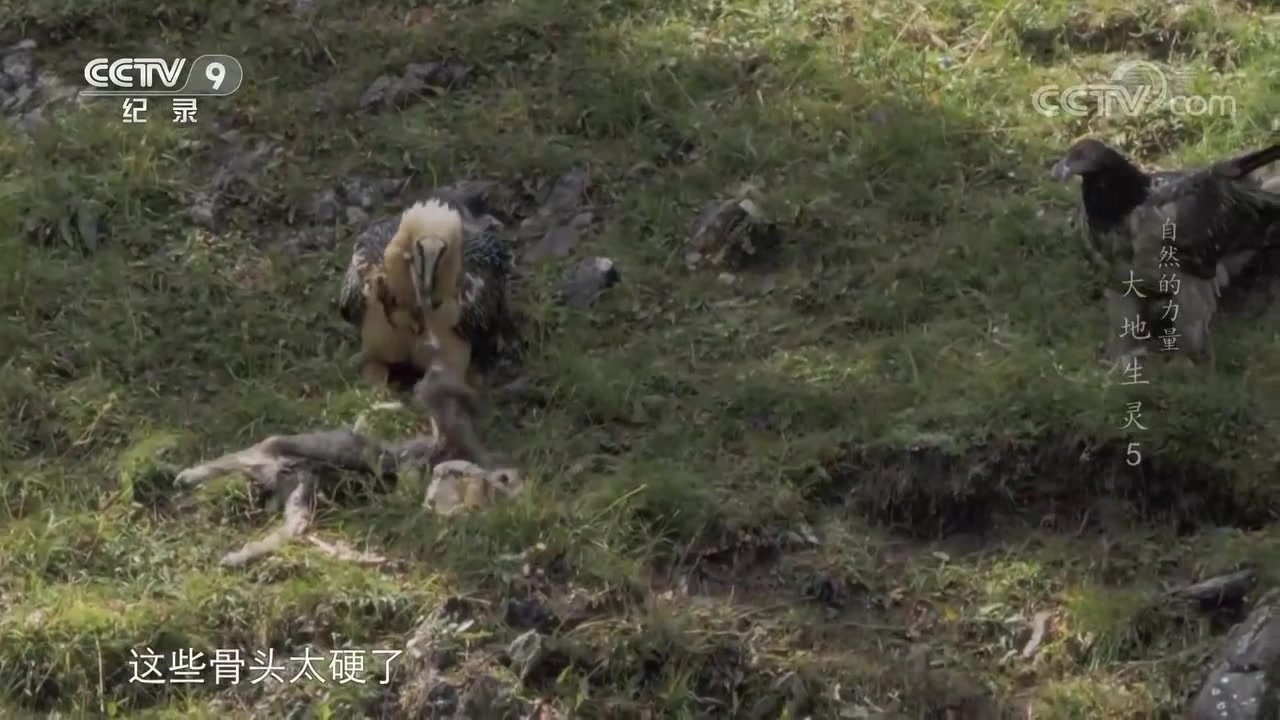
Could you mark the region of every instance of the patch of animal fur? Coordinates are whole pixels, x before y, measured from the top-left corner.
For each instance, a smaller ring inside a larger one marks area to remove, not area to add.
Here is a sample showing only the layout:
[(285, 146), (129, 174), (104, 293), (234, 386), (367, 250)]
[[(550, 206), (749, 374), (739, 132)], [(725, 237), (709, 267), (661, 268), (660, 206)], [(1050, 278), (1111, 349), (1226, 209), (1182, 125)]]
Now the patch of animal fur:
[(448, 461), (434, 467), (432, 473), (432, 480), (424, 499), (423, 507), (443, 516), (450, 516), (464, 511), (487, 507), (500, 500), (518, 496), (524, 489), (523, 481), (516, 470), (509, 468), (488, 470), (468, 461)]
[[(475, 402), (470, 391), (438, 359), (415, 389), (415, 396), (437, 420), (438, 428), (432, 436), (416, 436), (396, 442), (383, 442), (366, 433), (363, 417), (352, 429), (339, 429), (284, 436), (272, 436), (252, 446), (185, 469), (175, 478), (177, 487), (193, 488), (225, 473), (243, 473), (263, 496), (284, 499), (284, 523), (263, 539), (250, 542), (221, 559), (224, 566), (240, 566), (271, 553), (289, 541), (305, 534), (310, 525), (318, 492), (344, 470), (393, 484), (402, 472), (430, 468), (440, 463), (482, 461), (487, 457), (474, 427)], [(500, 476), (489, 478), (496, 483)]]

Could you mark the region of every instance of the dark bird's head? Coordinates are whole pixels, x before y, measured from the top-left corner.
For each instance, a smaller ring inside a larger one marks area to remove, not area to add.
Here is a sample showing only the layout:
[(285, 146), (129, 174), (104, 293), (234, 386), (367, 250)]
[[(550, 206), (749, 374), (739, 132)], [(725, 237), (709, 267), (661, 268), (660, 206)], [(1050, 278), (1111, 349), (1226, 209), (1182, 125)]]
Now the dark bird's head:
[(1081, 195), (1088, 225), (1092, 231), (1104, 231), (1114, 228), (1147, 199), (1152, 181), (1151, 177), (1127, 159), (1122, 153), (1096, 138), (1085, 138), (1074, 143), (1052, 169), (1053, 177), (1064, 182), (1076, 175), (1081, 176)]
[(1075, 176), (1086, 176), (1112, 169), (1128, 168), (1132, 165), (1121, 153), (1096, 138), (1085, 138), (1074, 143), (1059, 161), (1055, 163), (1051, 171), (1054, 178), (1064, 182)]

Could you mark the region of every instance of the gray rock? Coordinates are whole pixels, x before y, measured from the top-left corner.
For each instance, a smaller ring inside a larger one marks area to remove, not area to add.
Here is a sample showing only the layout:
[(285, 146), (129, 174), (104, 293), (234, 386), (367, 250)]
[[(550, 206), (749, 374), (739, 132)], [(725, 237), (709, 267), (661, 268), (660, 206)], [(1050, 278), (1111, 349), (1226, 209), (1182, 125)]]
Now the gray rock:
[(324, 223), (330, 223), (337, 219), (340, 207), (340, 202), (334, 190), (330, 189), (319, 193), (311, 202), (307, 211), (308, 216), (313, 220)]
[(373, 108), (385, 105), (392, 105), (400, 92), (399, 79), (393, 76), (385, 75), (375, 79), (362, 95), (360, 99), (360, 106), (367, 108)]
[(362, 225), (368, 222), (370, 216), (365, 211), (358, 207), (352, 206), (346, 208), (345, 213), (346, 224), (354, 226)]
[(1272, 590), (1260, 600), (1255, 610), (1229, 633), (1226, 644), (1211, 670), (1200, 692), (1191, 704), (1185, 717), (1189, 720), (1273, 720), (1280, 717), (1280, 590)]
[(5, 55), (0, 63), (0, 87), (11, 91), (23, 86), (34, 85), (36, 76), (34, 59), (29, 50), (19, 50)]
[(80, 198), (75, 198), (68, 202), (61, 215), (56, 219), (49, 220), (33, 218), (28, 218), (24, 224), (27, 236), (38, 243), (48, 245), (60, 245), (91, 253), (98, 250), (106, 233), (102, 219), (92, 203)]
[(216, 202), (212, 194), (204, 191), (197, 191), (193, 195), (189, 208), (189, 215), (196, 224), (209, 229), (215, 228), (216, 220)]
[(601, 293), (621, 281), (621, 276), (612, 260), (605, 257), (593, 257), (585, 259), (574, 266), (562, 287), (562, 298), (568, 304), (575, 307), (587, 307), (594, 303)]
[(221, 225), (226, 211), (235, 207), (244, 207), (265, 218), (273, 214), (283, 215), (277, 196), (264, 185), (262, 178), (269, 169), (281, 161), (283, 148), (267, 142), (259, 142), (250, 149), (246, 149), (243, 138), (235, 131), (221, 135), (225, 144), (218, 148), (218, 159), (204, 186), (192, 193), (188, 203), (189, 213), (197, 223), (211, 229), (216, 229)]
[(575, 232), (574, 237), (594, 222), (594, 215), (584, 210), (588, 203), (588, 193), (591, 186), (590, 169), (579, 165), (555, 180), (543, 193), (537, 210), (522, 222), (518, 231), (518, 238), (523, 241), (542, 239), (541, 245), (547, 243), (546, 236), (558, 226), (569, 225)]
[(538, 684), (555, 677), (571, 664), (572, 658), (567, 645), (556, 638), (540, 633), (536, 630), (529, 630), (512, 641), (508, 647), (507, 652), (512, 662), (512, 669), (522, 683)]
[(551, 227), (542, 238), (527, 254), (530, 259), (539, 259), (548, 257), (563, 258), (573, 253), (577, 246), (582, 233), (591, 227), (595, 221), (595, 215), (590, 211), (584, 211), (578, 213), (566, 222)]
[(374, 208), (381, 194), (381, 190), (375, 187), (375, 183), (356, 178), (349, 178), (342, 183), (342, 196), (349, 205), (353, 205), (365, 210), (370, 210)]
[(562, 175), (548, 190), (546, 196), (541, 203), (543, 212), (547, 214), (560, 215), (575, 212), (586, 204), (588, 192), (591, 184), (590, 171), (586, 166), (579, 166)]
[(33, 40), (29, 39), (24, 39), (12, 45), (0, 50), (0, 56), (6, 55), (17, 52), (31, 52), (37, 47), (37, 43)]
[(17, 85), (10, 90), (8, 95), (4, 100), (3, 105), (3, 109), (6, 115), (12, 115), (17, 113), (30, 106), (35, 97), (36, 93), (34, 86), (26, 85)]
[(34, 41), (25, 40), (0, 50), (0, 114), (12, 119), (14, 126), (24, 133), (29, 134), (45, 123), (49, 107), (77, 97), (77, 89), (63, 82), (54, 74), (47, 72), (39, 72), (32, 52), (36, 46)]
[(571, 225), (559, 225), (548, 230), (541, 240), (528, 251), (527, 256), (531, 261), (549, 257), (560, 258), (566, 257), (574, 251), (578, 243), (579, 231)]
[(35, 79), (35, 87), (38, 94), (46, 105), (73, 99), (78, 97), (78, 88), (63, 82), (54, 74), (47, 72), (40, 72)]
[(304, 225), (299, 227), (281, 229), (270, 236), (274, 239), (281, 238), (279, 242), (284, 249), (293, 255), (330, 250), (335, 246), (338, 238), (336, 233), (330, 228), (323, 228), (310, 225)]
[(1211, 578), (1179, 588), (1173, 594), (1196, 601), (1200, 604), (1202, 610), (1209, 611), (1223, 606), (1239, 603), (1256, 584), (1256, 576), (1252, 570), (1247, 569)]
[(374, 111), (403, 108), (428, 91), (455, 90), (464, 86), (470, 78), (471, 66), (454, 60), (438, 62), (409, 64), (400, 76), (384, 75), (375, 79), (362, 95), (359, 102), (362, 108)]

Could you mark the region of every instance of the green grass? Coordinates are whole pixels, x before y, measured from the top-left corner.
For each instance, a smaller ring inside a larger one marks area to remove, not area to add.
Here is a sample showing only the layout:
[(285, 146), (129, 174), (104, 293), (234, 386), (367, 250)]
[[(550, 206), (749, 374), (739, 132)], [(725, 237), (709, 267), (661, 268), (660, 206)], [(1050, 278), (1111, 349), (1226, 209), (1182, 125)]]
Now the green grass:
[[(959, 692), (911, 664), (915, 643), (1009, 712), (1041, 718), (1168, 717), (1181, 708), (1222, 628), (1161, 596), (1162, 586), (1252, 564), (1276, 581), (1276, 446), (1280, 356), (1271, 315), (1224, 315), (1215, 329), (1219, 370), (1208, 377), (1177, 359), (1151, 365), (1151, 384), (1135, 390), (1106, 377), (1093, 358), (1103, 332), (1098, 288), (1065, 221), (1078, 191), (1049, 183), (1046, 167), (1077, 135), (1094, 132), (1159, 166), (1205, 161), (1263, 143), (1280, 111), (1274, 72), (1280, 47), (1266, 4), (1197, 0), (1180, 12), (1163, 2), (759, 2), (667, 3), (458, 0), (435, 6), (430, 25), (405, 23), (411, 2), (314, 2), (311, 16), (294, 17), (287, 2), (231, 3), (13, 0), (0, 37), (37, 39), (41, 65), (78, 84), (83, 63), (96, 56), (234, 54), (247, 77), (234, 97), (202, 102), (198, 127), (122, 124), (113, 100), (59, 112), (36, 138), (0, 133), (0, 519), (0, 708), (164, 717), (274, 717), (304, 702), (315, 717), (349, 717), (413, 704), (420, 673), (404, 659), (392, 685), (148, 686), (128, 682), (129, 649), (397, 648), (447, 596), (472, 595), (490, 608), (463, 641), (457, 677), (510, 676), (495, 651), (519, 633), (499, 622), (502, 598), (537, 591), (583, 615), (564, 635), (592, 661), (515, 691), (577, 717), (837, 717), (837, 710), (876, 705), (923, 717)], [(349, 423), (373, 398), (349, 367), (354, 342), (332, 306), (353, 227), (289, 224), (313, 195), (351, 176), (412, 179), (402, 203), (439, 183), (490, 177), (510, 190), (547, 181), (588, 160), (603, 228), (577, 251), (613, 257), (624, 279), (588, 311), (556, 304), (566, 260), (530, 263), (514, 294), (532, 344), (524, 371), (544, 403), (497, 408), (486, 424), (493, 444), (517, 460), (532, 487), (518, 502), (457, 520), (422, 517), (420, 483), (359, 507), (323, 507), (314, 532), (386, 553), (397, 561), (380, 569), (341, 563), (300, 542), (243, 573), (217, 569), (217, 558), (276, 519), (250, 512), (237, 483), (174, 499), (167, 489), (175, 470), (266, 436)], [(1151, 57), (1196, 70), (1198, 89), (1238, 98), (1236, 117), (1043, 118), (1028, 101), (1036, 86), (1101, 78), (1122, 59)], [(761, 204), (787, 233), (772, 271), (742, 271), (734, 286), (684, 266), (684, 234), (702, 203), (748, 180), (761, 186)], [(217, 232), (196, 229), (185, 209), (218, 160), (215, 121), (279, 147)], [(477, 66), (469, 87), (383, 114), (360, 110), (359, 95), (378, 75), (452, 56)], [(24, 228), (60, 219), (76, 204), (93, 210), (105, 230), (98, 252), (30, 242)], [(1054, 612), (1053, 630), (1035, 661), (1017, 658), (1036, 612)], [(1120, 430), (1126, 402), (1143, 401), (1145, 432)], [(1127, 443), (1142, 442), (1142, 473), (1122, 464)], [(808, 525), (817, 546), (782, 540)], [(682, 159), (668, 151), (682, 140), (696, 152)]]

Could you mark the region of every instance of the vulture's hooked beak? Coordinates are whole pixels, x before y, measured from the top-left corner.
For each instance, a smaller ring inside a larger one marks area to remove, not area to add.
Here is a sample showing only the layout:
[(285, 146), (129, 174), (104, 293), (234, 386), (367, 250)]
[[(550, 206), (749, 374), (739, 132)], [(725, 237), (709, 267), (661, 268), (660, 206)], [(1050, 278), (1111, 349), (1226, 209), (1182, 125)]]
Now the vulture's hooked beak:
[(431, 298), (436, 267), (442, 257), (444, 249), (444, 244), (434, 239), (415, 241), (412, 246), (411, 271), (410, 275), (418, 308), (423, 314), (432, 309)]
[(1065, 158), (1055, 163), (1050, 171), (1053, 178), (1061, 182), (1066, 181), (1075, 173)]
[(441, 343), (435, 332), (429, 326), (425, 329), (426, 337), (426, 343), (431, 349), (437, 353), (441, 350)]

